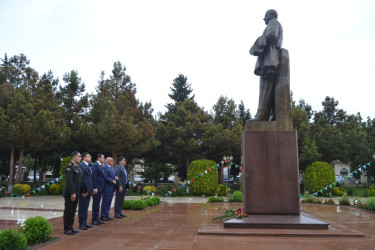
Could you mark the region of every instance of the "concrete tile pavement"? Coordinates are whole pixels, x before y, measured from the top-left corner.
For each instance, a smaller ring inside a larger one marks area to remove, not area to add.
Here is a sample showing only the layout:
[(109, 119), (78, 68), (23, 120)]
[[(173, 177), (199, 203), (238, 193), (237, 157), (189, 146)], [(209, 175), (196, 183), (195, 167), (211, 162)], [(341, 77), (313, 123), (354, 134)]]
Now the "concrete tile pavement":
[[(57, 237), (58, 241), (41, 247), (41, 249), (103, 249), (107, 248), (118, 249), (289, 249), (374, 249), (375, 243), (375, 213), (351, 207), (330, 205), (312, 204), (301, 204), (302, 211), (322, 220), (335, 223), (351, 230), (359, 231), (365, 234), (365, 238), (305, 237), (262, 237), (223, 235), (200, 235), (196, 232), (203, 223), (215, 225), (211, 220), (215, 216), (221, 215), (226, 209), (232, 209), (243, 206), (242, 204), (218, 203), (214, 204), (205, 202), (201, 197), (193, 198), (174, 198), (162, 197), (163, 202), (159, 205), (139, 211), (129, 210), (124, 211), (128, 217), (107, 222), (103, 225), (95, 227), (72, 236), (63, 235), (63, 228), (62, 217), (56, 215), (49, 219), (54, 229), (52, 236)], [(46, 209), (47, 204), (58, 213), (63, 207), (63, 197), (48, 197), (31, 197), (28, 201), (0, 200), (0, 214), (4, 212), (9, 213), (8, 209), (2, 209), (4, 205), (13, 207), (13, 212), (17, 210), (20, 215), (25, 211), (30, 215), (31, 211), (38, 212), (49, 212), (41, 209)], [(10, 226), (7, 221), (2, 220), (0, 225)], [(75, 228), (78, 228), (76, 216), (75, 221)], [(140, 197), (126, 197), (133, 200)], [(111, 217), (113, 214), (113, 209), (111, 209)], [(88, 216), (91, 218), (91, 211)]]

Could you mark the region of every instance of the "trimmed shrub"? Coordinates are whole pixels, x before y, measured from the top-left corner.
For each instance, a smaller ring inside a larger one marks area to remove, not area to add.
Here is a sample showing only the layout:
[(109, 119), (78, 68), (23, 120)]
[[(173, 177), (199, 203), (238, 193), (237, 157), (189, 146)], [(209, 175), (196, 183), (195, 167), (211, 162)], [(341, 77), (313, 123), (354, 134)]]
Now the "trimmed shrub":
[(312, 193), (322, 189), (334, 182), (335, 182), (335, 174), (334, 170), (330, 164), (323, 162), (313, 162), (306, 170), (304, 176), (304, 183), (305, 191)]
[(231, 197), (229, 199), (230, 202), (242, 202), (243, 200), (242, 193), (239, 191), (235, 191)]
[(131, 209), (136, 210), (141, 210), (147, 207), (148, 206), (152, 206), (156, 205), (160, 203), (160, 199), (157, 197), (153, 197), (145, 196), (147, 197), (142, 197), (142, 199), (140, 200), (124, 200), (123, 207), (123, 209), (127, 210)]
[(368, 189), (368, 196), (375, 196), (375, 186), (370, 186)]
[(345, 193), (345, 189), (341, 187), (335, 187), (334, 189), (333, 187), (332, 194), (335, 196), (343, 196), (347, 193)]
[(342, 205), (351, 205), (350, 202), (349, 198), (347, 197), (343, 197), (339, 199), (339, 204)]
[(210, 202), (224, 202), (224, 198), (219, 196), (210, 196), (208, 200)]
[(64, 170), (66, 166), (70, 163), (71, 159), (71, 157), (69, 156), (64, 158), (63, 158), (60, 168), (59, 175), (64, 177), (59, 181), (61, 185), (61, 190), (64, 190), (65, 186), (65, 175)]
[(371, 210), (375, 211), (375, 197), (370, 197), (372, 198), (368, 198), (365, 204), (365, 208)]
[(300, 202), (305, 203), (314, 203), (314, 201), (315, 197), (312, 195), (308, 195), (308, 196)]
[(148, 207), (149, 206), (154, 206), (156, 203), (156, 201), (149, 196), (144, 196), (146, 197), (142, 197), (142, 200), (146, 201)]
[(35, 216), (37, 217), (31, 217), (26, 220), (23, 226), (19, 228), (20, 232), (24, 233), (27, 239), (27, 243), (30, 245), (44, 242), (48, 240), (51, 233), (53, 231), (52, 226), (46, 219), (40, 216)]
[(30, 185), (26, 184), (15, 184), (13, 188), (12, 193), (17, 196), (21, 196), (30, 192), (31, 190), (31, 189)]
[(7, 249), (12, 250), (20, 250), (27, 249), (27, 240), (25, 235), (24, 234), (11, 229), (6, 230), (0, 231), (0, 249), (3, 250)]
[(141, 210), (147, 207), (147, 204), (145, 200), (134, 200), (131, 208), (134, 210)]
[(147, 190), (153, 193), (156, 193), (156, 187), (154, 186), (145, 186), (144, 188), (146, 191), (147, 193)]
[(189, 192), (194, 195), (214, 195), (218, 184), (218, 174), (215, 168), (211, 170), (213, 171), (208, 171), (208, 174), (201, 175), (205, 171), (211, 168), (217, 164), (213, 161), (204, 159), (202, 160), (196, 160), (191, 162), (189, 169), (187, 178), (190, 180), (195, 180), (190, 182)]
[(220, 196), (226, 196), (228, 193), (228, 186), (222, 184), (218, 185), (218, 186), (216, 190), (217, 195)]
[(132, 207), (134, 200), (124, 200), (123, 207), (123, 209), (127, 210), (132, 209)]
[(62, 190), (61, 186), (63, 186), (59, 183), (54, 183), (56, 184), (51, 184), (49, 187), (49, 191), (53, 194), (57, 195), (62, 194)]
[(156, 204), (160, 204), (160, 198), (155, 196), (151, 199), (154, 199), (155, 203)]
[(144, 201), (146, 201), (148, 206), (154, 206), (155, 205), (155, 201), (154, 200), (150, 198), (151, 199), (147, 199)]

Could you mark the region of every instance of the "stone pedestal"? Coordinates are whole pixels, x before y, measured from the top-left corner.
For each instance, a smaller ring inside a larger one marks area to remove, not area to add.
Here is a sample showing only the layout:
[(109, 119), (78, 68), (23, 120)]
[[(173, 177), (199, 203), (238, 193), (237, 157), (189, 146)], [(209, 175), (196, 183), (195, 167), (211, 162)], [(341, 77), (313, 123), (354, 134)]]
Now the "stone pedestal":
[(242, 181), (244, 188), (244, 211), (249, 214), (296, 215), (300, 214), (298, 170), (297, 131), (244, 131), (242, 140), (243, 160)]
[(316, 219), (308, 215), (300, 213), (300, 197), (298, 175), (298, 156), (297, 133), (289, 127), (276, 121), (247, 121), (247, 123), (242, 138), (242, 159), (243, 163), (242, 176), (244, 203), (244, 207), (243, 211), (250, 215), (241, 219), (233, 219), (223, 222), (224, 228), (247, 228), (270, 229), (328, 229), (328, 223)]
[(258, 215), (250, 214), (249, 216), (242, 219), (232, 219), (223, 222), (225, 228), (247, 228), (270, 229), (328, 229), (328, 224), (311, 216), (307, 214), (302, 213), (299, 215)]

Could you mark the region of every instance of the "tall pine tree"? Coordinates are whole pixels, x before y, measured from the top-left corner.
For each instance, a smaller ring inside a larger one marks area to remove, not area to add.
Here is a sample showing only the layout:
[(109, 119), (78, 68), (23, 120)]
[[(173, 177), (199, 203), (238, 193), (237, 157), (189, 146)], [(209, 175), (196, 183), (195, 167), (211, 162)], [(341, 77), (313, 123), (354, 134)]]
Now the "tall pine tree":
[(170, 103), (165, 106), (168, 108), (168, 112), (172, 110), (176, 103), (181, 102), (188, 98), (192, 100), (194, 99), (194, 95), (190, 96), (193, 90), (192, 88), (191, 90), (191, 84), (188, 84), (187, 79), (187, 77), (182, 74), (179, 74), (177, 78), (174, 79), (171, 88), (172, 94), (167, 95), (174, 101), (174, 103)]

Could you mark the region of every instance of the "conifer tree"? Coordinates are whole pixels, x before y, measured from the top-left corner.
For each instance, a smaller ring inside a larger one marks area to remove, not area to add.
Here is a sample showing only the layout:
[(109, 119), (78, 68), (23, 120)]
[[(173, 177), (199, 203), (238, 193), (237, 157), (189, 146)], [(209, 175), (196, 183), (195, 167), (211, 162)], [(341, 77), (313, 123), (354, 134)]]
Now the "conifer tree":
[(172, 110), (176, 103), (181, 102), (188, 98), (192, 100), (194, 99), (194, 95), (190, 96), (193, 90), (192, 88), (191, 90), (191, 84), (188, 84), (187, 79), (187, 77), (182, 74), (179, 74), (177, 78), (174, 79), (172, 85), (171, 90), (172, 94), (168, 94), (168, 96), (175, 102), (167, 104), (168, 111)]

